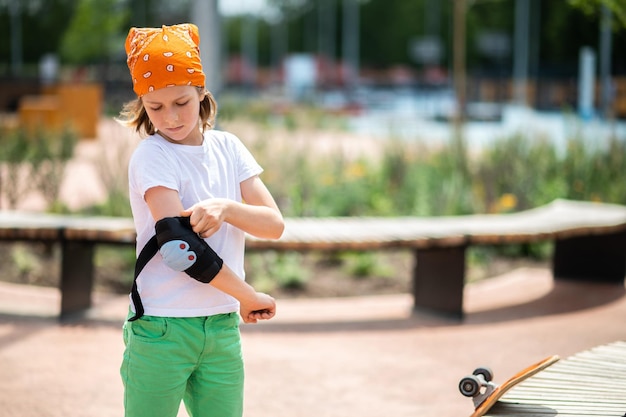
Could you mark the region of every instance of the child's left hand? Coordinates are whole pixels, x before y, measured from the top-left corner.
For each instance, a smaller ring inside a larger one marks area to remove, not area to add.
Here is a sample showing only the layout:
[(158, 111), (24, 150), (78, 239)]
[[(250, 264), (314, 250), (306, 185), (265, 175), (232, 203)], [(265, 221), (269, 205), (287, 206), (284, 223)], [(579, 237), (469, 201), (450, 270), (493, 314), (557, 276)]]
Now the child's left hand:
[(253, 311), (248, 314), (248, 323), (255, 323), (259, 320), (268, 320), (274, 317), (275, 313), (275, 310), (272, 310), (267, 309), (263, 310), (259, 310)]
[(257, 323), (258, 320), (268, 320), (274, 317), (276, 312), (276, 303), (274, 298), (264, 293), (257, 292), (255, 295), (255, 300), (250, 302), (241, 302), (240, 307), (240, 314), (245, 324), (246, 323)]

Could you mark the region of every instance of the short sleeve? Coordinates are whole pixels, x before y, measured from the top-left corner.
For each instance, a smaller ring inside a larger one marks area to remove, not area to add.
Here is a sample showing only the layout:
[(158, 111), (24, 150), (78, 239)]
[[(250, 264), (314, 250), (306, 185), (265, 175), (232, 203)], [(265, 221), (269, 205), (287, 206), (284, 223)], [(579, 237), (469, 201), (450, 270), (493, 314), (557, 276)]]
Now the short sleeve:
[(263, 172), (263, 169), (248, 149), (237, 136), (231, 133), (224, 132), (236, 157), (237, 165), (237, 178), (240, 183)]
[(168, 154), (166, 150), (153, 141), (147, 138), (138, 146), (131, 159), (129, 165), (129, 181), (131, 189), (143, 197), (148, 189), (159, 186), (161, 186), (178, 191), (180, 187), (178, 177), (176, 173), (176, 163)]

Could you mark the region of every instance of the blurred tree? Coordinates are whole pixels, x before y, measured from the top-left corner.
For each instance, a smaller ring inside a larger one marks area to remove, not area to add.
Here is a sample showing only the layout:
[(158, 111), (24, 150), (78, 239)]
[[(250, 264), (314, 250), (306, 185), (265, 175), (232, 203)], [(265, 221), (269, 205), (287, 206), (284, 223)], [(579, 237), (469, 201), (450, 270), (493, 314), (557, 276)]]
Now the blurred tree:
[(569, 3), (575, 7), (583, 10), (586, 14), (598, 17), (600, 14), (600, 10), (602, 6), (607, 7), (616, 16), (617, 20), (622, 27), (626, 28), (626, 2), (623, 0), (569, 0)]
[[(425, 28), (423, 15), (427, 13), (425, 0), (414, 1), (396, 0), (372, 0), (362, 5), (360, 14), (361, 18), (360, 27), (361, 63), (366, 66), (382, 68), (400, 64), (408, 64), (410, 60), (409, 46), (414, 37), (424, 35)], [(443, 2), (447, 4), (441, 8), (451, 16), (448, 2)], [(449, 39), (449, 27), (445, 26), (445, 33), (439, 34)]]
[[(360, 60), (363, 65), (376, 68), (384, 68), (394, 65), (417, 65), (411, 58), (410, 45), (415, 38), (426, 35), (428, 23), (435, 22), (438, 33), (427, 33), (440, 38), (444, 47), (442, 66), (449, 66), (451, 62), (452, 2), (441, 2), (437, 8), (432, 8), (429, 0), (360, 0)], [(584, 13), (599, 10), (599, 5), (606, 4), (622, 22), (626, 13), (626, 2), (622, 0), (590, 0), (534, 1), (532, 26), (540, 31), (534, 43), (538, 49), (538, 62), (546, 66), (549, 74), (570, 76), (576, 72), (579, 49), (583, 45), (598, 45), (598, 13)], [(467, 10), (467, 65), (469, 69), (496, 70), (503, 76), (510, 76), (512, 51), (497, 58), (485, 55), (478, 40), (481, 36), (492, 34), (509, 38), (511, 49), (514, 29), (514, 0), (472, 0)], [(269, 0), (289, 21), (289, 51), (317, 52), (314, 34), (317, 29), (319, 0)], [(616, 43), (614, 50), (614, 60), (616, 68), (626, 68), (626, 57), (616, 52), (619, 48)], [(338, 29), (335, 50), (341, 51), (341, 28)], [(336, 0), (337, 12), (341, 16), (341, 0)], [(231, 38), (229, 50), (236, 48)]]
[(512, 64), (513, 27), (515, 6), (511, 3), (517, 0), (480, 0), (472, 3), (467, 9), (467, 61), (468, 67), (482, 67), (485, 71), (500, 74), (509, 72)]
[(105, 62), (110, 58), (114, 51), (118, 50), (123, 43), (123, 38), (119, 38), (127, 18), (127, 11), (124, 0), (79, 0), (76, 10), (62, 39), (60, 49), (61, 57), (67, 62), (73, 64), (85, 64), (97, 62)]
[[(19, 15), (22, 31), (22, 55), (24, 62), (29, 63), (37, 62), (43, 54), (56, 52), (61, 38), (74, 11), (76, 0), (49, 0), (45, 1), (33, 0), (20, 0)], [(0, 64), (8, 63), (8, 58), (11, 54), (10, 14), (9, 13), (8, 2), (18, 0), (0, 0), (0, 48)]]
[[(123, 57), (123, 39), (129, 26), (153, 26), (176, 23), (188, 18), (190, 0), (0, 0), (0, 72), (6, 72), (11, 54), (11, 44), (9, 4), (19, 1), (22, 33), (22, 56), (25, 67), (38, 62), (42, 55), (52, 52), (62, 52), (65, 62), (80, 63), (100, 62), (116, 52)], [(442, 65), (448, 68), (451, 62), (452, 2), (435, 0), (360, 0), (360, 61), (363, 66), (383, 68), (393, 65), (418, 65), (412, 59), (409, 49), (412, 41), (417, 37), (433, 34), (426, 25), (433, 22), (444, 49)], [(603, 5), (610, 8), (614, 17), (613, 48), (613, 74), (626, 74), (626, 55), (622, 53), (626, 44), (626, 0), (583, 0), (553, 1), (535, 0), (538, 10), (533, 23), (539, 32), (539, 63), (543, 70), (554, 74), (571, 76), (576, 71), (579, 48), (583, 45), (598, 46), (599, 9)], [(271, 40), (278, 33), (289, 46), (278, 51), (317, 53), (318, 49), (317, 35), (320, 0), (266, 0), (280, 11), (280, 16), (260, 15), (258, 38), (259, 49), (258, 56), (260, 65), (278, 61)], [(512, 35), (514, 22), (513, 15), (515, 0), (468, 0), (467, 25), (467, 68), (493, 69), (495, 65), (492, 58), (486, 57), (477, 47), (477, 37), (484, 32), (497, 32)], [(239, 53), (241, 49), (241, 18), (230, 17), (224, 23), (228, 53)], [(341, 57), (342, 44), (342, 0), (335, 0), (337, 29), (334, 49)], [(510, 58), (502, 59), (502, 68), (510, 68)], [(437, 1), (437, 8), (431, 7)]]

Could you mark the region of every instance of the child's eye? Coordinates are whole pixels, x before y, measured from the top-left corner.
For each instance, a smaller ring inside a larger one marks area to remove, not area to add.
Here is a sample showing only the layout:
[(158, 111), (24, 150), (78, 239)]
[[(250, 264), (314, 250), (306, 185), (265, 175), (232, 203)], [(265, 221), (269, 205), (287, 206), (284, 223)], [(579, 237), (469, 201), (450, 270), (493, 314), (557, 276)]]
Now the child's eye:
[(163, 107), (159, 106), (157, 107), (151, 107), (150, 110), (153, 111), (157, 111), (161, 109)]
[(188, 104), (189, 102), (189, 100), (186, 101), (181, 103), (177, 103), (178, 106), (184, 106)]

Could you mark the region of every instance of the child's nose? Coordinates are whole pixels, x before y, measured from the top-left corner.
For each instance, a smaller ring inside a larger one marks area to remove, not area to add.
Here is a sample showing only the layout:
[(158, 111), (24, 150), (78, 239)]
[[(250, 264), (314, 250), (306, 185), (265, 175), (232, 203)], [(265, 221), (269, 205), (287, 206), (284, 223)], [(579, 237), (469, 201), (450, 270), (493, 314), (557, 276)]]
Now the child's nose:
[(166, 115), (166, 120), (169, 124), (170, 123), (178, 121), (178, 112), (174, 109), (170, 110), (169, 110)]

